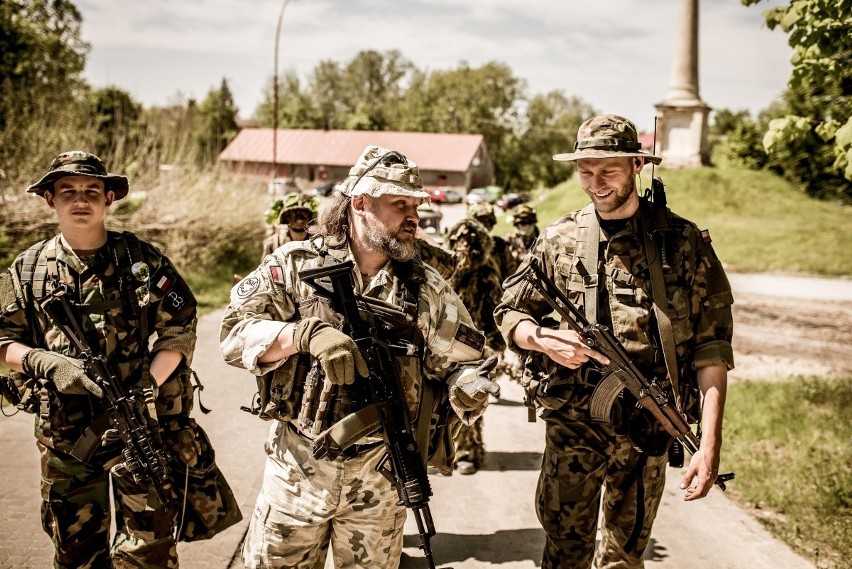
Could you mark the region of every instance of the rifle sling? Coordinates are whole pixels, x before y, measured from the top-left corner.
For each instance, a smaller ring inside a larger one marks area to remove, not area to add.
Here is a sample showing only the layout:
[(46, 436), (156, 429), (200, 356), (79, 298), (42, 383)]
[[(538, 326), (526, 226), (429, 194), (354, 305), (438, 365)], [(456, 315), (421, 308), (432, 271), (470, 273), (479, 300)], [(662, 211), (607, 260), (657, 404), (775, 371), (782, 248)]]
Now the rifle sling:
[(581, 215), (588, 220), (581, 224), (585, 227), (585, 234), (581, 239), (585, 241), (585, 249), (583, 262), (586, 272), (583, 278), (585, 286), (584, 299), (585, 316), (588, 322), (593, 324), (598, 322), (597, 314), (599, 298), (598, 289), (600, 282), (599, 260), (600, 240), (600, 223), (592, 203), (582, 210)]
[[(674, 338), (672, 324), (667, 311), (668, 305), (668, 300), (665, 289), (665, 282), (661, 262), (661, 253), (656, 247), (650, 231), (646, 229), (653, 226), (648, 205), (643, 199), (640, 205), (642, 228), (645, 243), (646, 255), (649, 261), (649, 268), (651, 279), (652, 296), (655, 318), (657, 325), (665, 363), (671, 384), (676, 409), (682, 414), (682, 406), (679, 385), (679, 381)], [(655, 254), (651, 256), (652, 250)]]
[(313, 454), (315, 458), (327, 458), (331, 460), (335, 459), (344, 451), (363, 437), (377, 430), (380, 426), (378, 411), (375, 405), (371, 404), (355, 412), (351, 413), (318, 435), (313, 445)]

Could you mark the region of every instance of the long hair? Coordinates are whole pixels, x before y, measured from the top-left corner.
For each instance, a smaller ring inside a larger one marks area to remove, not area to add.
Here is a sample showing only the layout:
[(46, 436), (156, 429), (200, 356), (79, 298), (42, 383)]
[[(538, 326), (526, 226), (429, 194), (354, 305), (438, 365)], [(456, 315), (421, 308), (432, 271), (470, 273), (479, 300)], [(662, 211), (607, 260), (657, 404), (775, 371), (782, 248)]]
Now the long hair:
[(334, 189), (330, 196), (324, 200), (319, 210), (316, 225), (312, 232), (321, 235), (329, 240), (329, 246), (341, 246), (349, 239), (350, 217), (350, 208), (351, 198)]

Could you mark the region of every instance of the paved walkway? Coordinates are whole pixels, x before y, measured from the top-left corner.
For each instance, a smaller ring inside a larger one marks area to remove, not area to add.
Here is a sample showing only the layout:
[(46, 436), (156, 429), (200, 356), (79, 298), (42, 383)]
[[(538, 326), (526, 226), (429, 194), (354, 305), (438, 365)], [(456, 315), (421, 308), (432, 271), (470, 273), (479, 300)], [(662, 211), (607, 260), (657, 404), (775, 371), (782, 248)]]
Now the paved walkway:
[[(490, 453), (485, 469), (473, 476), (431, 477), (434, 492), (431, 507), (438, 535), (432, 540), (435, 559), (439, 565), (452, 564), (456, 569), (486, 567), (537, 568), (544, 538), (532, 507), (543, 442), (543, 422), (527, 423), (519, 386), (503, 382), (504, 398), (490, 408), (485, 418), (485, 440)], [(201, 318), (199, 325), (199, 343), (194, 367), (205, 384), (202, 401), (214, 411), (205, 417), (196, 411), (195, 416), (209, 434), (217, 451), (217, 461), (234, 489), (246, 520), (211, 540), (178, 546), (182, 568), (239, 568), (238, 551), (260, 483), (263, 459), (262, 445), (268, 425), (238, 409), (249, 402), (255, 390), (254, 380), (242, 371), (224, 364), (217, 344), (220, 311)], [(667, 488), (645, 564), (650, 569), (810, 569), (814, 566), (793, 553), (787, 546), (771, 537), (760, 525), (717, 490), (701, 502), (686, 504), (680, 498), (681, 492), (676, 488), (678, 473), (670, 470)], [(38, 458), (32, 435), (32, 416), (20, 414), (12, 418), (0, 417), (0, 565), (0, 569), (50, 567), (52, 555), (51, 543), (40, 527)], [(413, 522), (408, 520), (402, 569), (424, 567)]]

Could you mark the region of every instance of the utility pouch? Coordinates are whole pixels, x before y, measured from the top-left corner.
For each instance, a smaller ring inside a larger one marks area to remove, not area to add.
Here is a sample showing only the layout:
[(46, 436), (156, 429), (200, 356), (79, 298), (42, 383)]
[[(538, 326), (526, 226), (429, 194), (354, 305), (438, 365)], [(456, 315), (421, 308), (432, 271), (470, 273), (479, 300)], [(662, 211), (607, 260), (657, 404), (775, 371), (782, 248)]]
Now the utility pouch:
[(242, 517), (237, 501), (229, 484), (216, 464), (214, 450), (205, 431), (193, 418), (181, 417), (164, 422), (163, 431), (170, 451), (169, 471), (179, 511), (176, 540), (189, 542), (208, 539), (240, 521)]

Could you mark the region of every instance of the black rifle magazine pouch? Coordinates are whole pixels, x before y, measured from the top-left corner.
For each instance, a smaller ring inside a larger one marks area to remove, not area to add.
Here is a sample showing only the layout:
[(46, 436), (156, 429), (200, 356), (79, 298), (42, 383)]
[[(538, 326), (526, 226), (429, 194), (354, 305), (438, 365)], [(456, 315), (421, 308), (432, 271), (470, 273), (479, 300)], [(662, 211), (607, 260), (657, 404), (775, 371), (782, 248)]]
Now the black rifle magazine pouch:
[(188, 542), (209, 539), (243, 519), (236, 499), (229, 484), (216, 464), (214, 450), (205, 431), (193, 418), (182, 417), (164, 422), (164, 436), (171, 451), (170, 472), (178, 510), (178, 527), (177, 540)]

